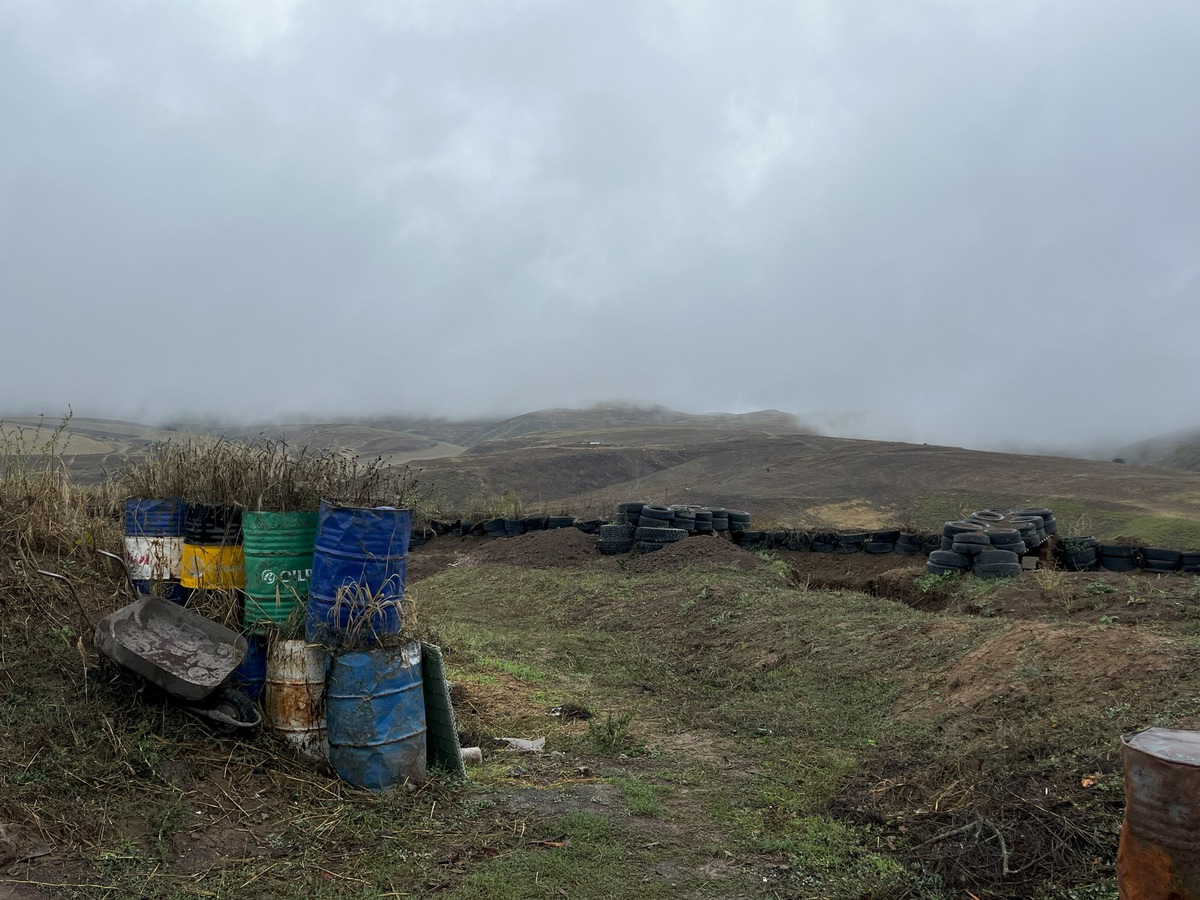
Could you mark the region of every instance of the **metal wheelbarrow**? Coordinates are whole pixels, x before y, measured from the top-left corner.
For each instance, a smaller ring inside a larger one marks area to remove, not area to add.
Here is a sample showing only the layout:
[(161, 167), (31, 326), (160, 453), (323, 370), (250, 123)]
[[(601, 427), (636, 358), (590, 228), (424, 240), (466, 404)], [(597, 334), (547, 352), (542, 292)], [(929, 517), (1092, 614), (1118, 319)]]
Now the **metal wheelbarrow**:
[[(245, 733), (261, 724), (261, 717), (251, 699), (231, 682), (248, 649), (246, 637), (179, 604), (156, 597), (143, 596), (94, 623), (94, 644), (98, 654), (140, 677), (175, 699), (185, 711), (209, 721), (217, 733), (227, 736)], [(38, 569), (40, 574), (66, 583), (90, 630), (93, 626), (71, 580), (58, 573)], [(96, 551), (119, 562), (124, 567), (124, 559), (110, 552)]]

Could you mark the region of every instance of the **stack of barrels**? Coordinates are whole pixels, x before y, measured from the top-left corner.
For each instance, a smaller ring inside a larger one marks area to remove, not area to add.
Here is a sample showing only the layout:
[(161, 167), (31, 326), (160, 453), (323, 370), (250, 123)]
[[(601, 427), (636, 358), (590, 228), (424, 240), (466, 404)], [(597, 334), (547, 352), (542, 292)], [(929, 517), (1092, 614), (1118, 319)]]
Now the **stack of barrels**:
[[(329, 761), (344, 781), (378, 791), (426, 774), (426, 731), (420, 643), (400, 639), (412, 516), (408, 509), (346, 507), (324, 502), (318, 510), (280, 512), (250, 511), (170, 499), (127, 501), (125, 521), (125, 552), (131, 579), (138, 591), (185, 602), (197, 591), (233, 591), (238, 593), (249, 650), (236, 676), (253, 700), (261, 691), (266, 721), (281, 732), (301, 753)], [(304, 622), (304, 640), (288, 640), (280, 636)]]
[(407, 509), (342, 507), (323, 502), (319, 512), (306, 617), (306, 637), (310, 643), (330, 649), (326, 700), (329, 760), (339, 776), (353, 785), (381, 791), (411, 778), (423, 778), (426, 773), (426, 728), (420, 642), (399, 644), (412, 517)]

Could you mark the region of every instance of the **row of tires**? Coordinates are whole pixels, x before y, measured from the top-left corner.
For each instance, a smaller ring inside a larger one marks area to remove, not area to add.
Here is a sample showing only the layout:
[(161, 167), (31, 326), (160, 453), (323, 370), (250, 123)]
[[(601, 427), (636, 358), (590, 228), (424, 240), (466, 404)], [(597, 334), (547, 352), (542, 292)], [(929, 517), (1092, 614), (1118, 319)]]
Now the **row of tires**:
[(790, 530), (757, 531), (749, 530), (731, 536), (734, 542), (748, 548), (781, 549), (805, 552), (886, 554), (895, 552), (910, 555), (921, 555), (938, 546), (936, 537), (931, 540), (923, 535), (893, 529), (868, 532), (817, 532)]
[(615, 524), (630, 525), (637, 527), (670, 528), (685, 530), (688, 534), (741, 533), (749, 528), (752, 518), (748, 512), (714, 507), (704, 507), (685, 505), (660, 505), (641, 502), (626, 502), (617, 505)]
[[(643, 553), (656, 552), (667, 545), (687, 539), (690, 535), (685, 529), (666, 526), (624, 524), (603, 525), (599, 530), (599, 539), (598, 544), (601, 554), (614, 555), (631, 552), (634, 548)], [(655, 521), (649, 518), (641, 521)]]
[(1132, 546), (1100, 543), (1095, 537), (1064, 537), (1056, 549), (1056, 559), (1061, 567), (1075, 571), (1097, 571), (1102, 569), (1111, 571), (1126, 572), (1138, 570), (1154, 573), (1182, 572), (1192, 574), (1200, 574), (1200, 551), (1182, 551), (1163, 548)]
[(594, 534), (604, 521), (580, 522), (574, 516), (559, 516), (531, 516), (520, 518), (494, 517), (490, 519), (474, 521), (461, 519), (451, 522), (432, 520), (425, 526), (414, 526), (409, 547), (419, 547), (435, 536), (511, 537), (537, 531), (574, 527)]
[(1022, 569), (1021, 556), (1014, 551), (986, 548), (981, 545), (970, 545), (981, 549), (970, 554), (949, 550), (937, 550), (930, 553), (926, 566), (927, 574), (954, 574), (970, 572), (981, 578), (991, 578), (1010, 577), (1020, 573)]

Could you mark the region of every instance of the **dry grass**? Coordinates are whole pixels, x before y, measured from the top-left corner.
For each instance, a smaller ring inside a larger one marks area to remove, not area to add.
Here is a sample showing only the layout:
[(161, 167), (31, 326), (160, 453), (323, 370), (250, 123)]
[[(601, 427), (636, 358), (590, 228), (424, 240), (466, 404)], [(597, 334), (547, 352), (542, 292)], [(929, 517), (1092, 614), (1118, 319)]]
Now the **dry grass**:
[(188, 501), (225, 505), (254, 510), (297, 511), (316, 508), (322, 499), (348, 506), (407, 506), (417, 497), (417, 474), (407, 467), (395, 468), (383, 464), (381, 457), (365, 463), (353, 455), (334, 450), (311, 451), (307, 448), (294, 450), (281, 441), (262, 439), (250, 445), (223, 439), (191, 438), (181, 441), (155, 444), (144, 456), (129, 463), (119, 475), (118, 482), (131, 496), (152, 497), (184, 496)]
[(41, 556), (86, 558), (91, 556), (95, 549), (112, 545), (117, 530), (111, 514), (116, 510), (115, 493), (107, 486), (83, 489), (72, 484), (69, 468), (60, 454), (63, 434), (69, 420), (69, 414), (55, 427), (7, 427), (0, 421), (0, 545), (11, 559), (29, 563)]

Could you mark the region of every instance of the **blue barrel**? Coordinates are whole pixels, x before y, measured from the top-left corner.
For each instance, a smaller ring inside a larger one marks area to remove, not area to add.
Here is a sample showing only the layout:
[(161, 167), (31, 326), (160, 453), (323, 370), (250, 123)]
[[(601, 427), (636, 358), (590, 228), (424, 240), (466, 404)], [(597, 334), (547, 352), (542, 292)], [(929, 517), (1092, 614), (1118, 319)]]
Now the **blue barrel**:
[(371, 646), (379, 637), (398, 634), (401, 627), (401, 605), (404, 593), (412, 513), (409, 509), (342, 507), (322, 502), (318, 518), (306, 616), (306, 636), (309, 641), (331, 645)]
[(326, 697), (326, 716), (330, 763), (340, 778), (357, 787), (379, 792), (409, 779), (424, 780), (426, 773), (426, 725), (420, 643), (414, 642), (405, 647), (349, 651), (335, 655), (331, 660)]
[(126, 500), (124, 520), (124, 552), (126, 566), (135, 589), (140, 593), (182, 601), (184, 594), (180, 586), (185, 511), (186, 507), (182, 497), (159, 498), (130, 498)]
[(242, 662), (235, 671), (234, 677), (246, 695), (253, 701), (257, 702), (264, 688), (267, 668), (267, 642), (265, 637), (254, 635), (247, 635), (247, 652)]

